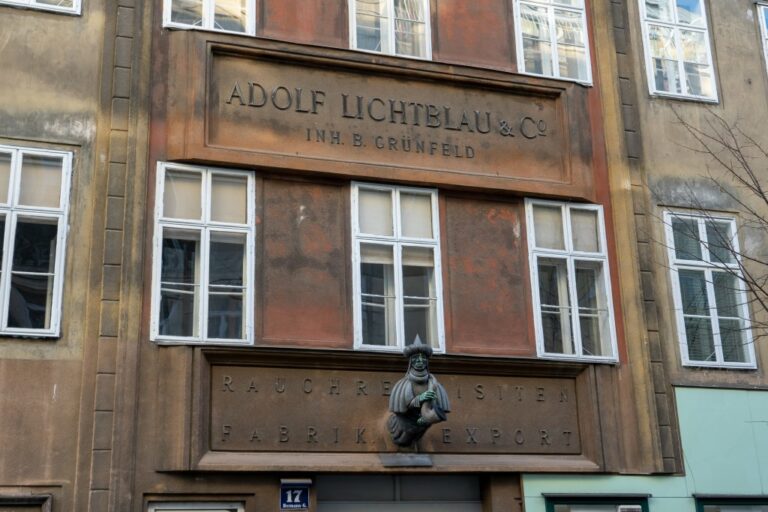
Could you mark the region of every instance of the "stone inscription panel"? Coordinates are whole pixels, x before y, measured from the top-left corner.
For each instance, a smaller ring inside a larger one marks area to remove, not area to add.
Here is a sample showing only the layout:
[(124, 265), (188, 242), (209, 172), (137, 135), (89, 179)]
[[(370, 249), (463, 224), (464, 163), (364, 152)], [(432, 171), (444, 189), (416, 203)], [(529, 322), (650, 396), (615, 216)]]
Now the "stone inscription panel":
[(263, 58), (213, 53), (211, 59), (206, 108), (207, 146), (226, 149), (380, 166), (467, 174), (481, 176), (567, 183), (570, 178), (566, 164), (568, 151), (559, 91), (528, 95), (519, 89), (484, 88), (443, 83), (433, 80), (386, 76), (314, 67), (301, 63), (278, 62)]
[[(328, 452), (394, 452), (398, 449), (389, 439), (386, 423), (388, 416), (388, 401), (392, 386), (404, 375), (396, 373), (213, 365), (211, 369), (210, 410), (210, 446), (213, 451)], [(574, 380), (567, 378), (529, 378), (463, 375), (436, 375), (448, 392), (452, 408), (447, 421), (433, 426), (419, 443), (421, 451), (433, 453), (557, 454), (580, 454), (581, 448), (578, 420), (578, 407)]]

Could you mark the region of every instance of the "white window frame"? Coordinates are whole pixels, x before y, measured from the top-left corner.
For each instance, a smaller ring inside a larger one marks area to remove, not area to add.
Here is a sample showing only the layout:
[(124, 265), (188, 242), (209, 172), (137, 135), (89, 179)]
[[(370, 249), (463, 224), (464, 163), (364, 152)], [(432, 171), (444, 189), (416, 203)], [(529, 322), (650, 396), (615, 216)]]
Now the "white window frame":
[[(351, 187), (352, 261), (353, 275), (354, 339), (354, 349), (389, 352), (401, 352), (407, 343), (404, 337), (404, 302), (402, 286), (402, 247), (432, 248), (434, 263), (434, 281), (436, 301), (436, 325), (438, 346), (432, 346), (435, 353), (445, 353), (445, 343), (443, 298), (438, 195), (436, 189), (429, 189), (354, 182)], [(394, 264), (396, 345), (391, 346), (363, 344), (362, 325), (362, 311), (360, 266), (361, 262), (360, 249), (361, 242), (393, 246)], [(392, 219), (394, 232), (393, 236), (361, 234), (359, 226), (359, 189), (382, 191), (392, 193)], [(400, 192), (427, 196), (431, 197), (432, 230), (434, 235), (432, 239), (415, 238), (401, 236)], [(407, 340), (408, 344), (414, 340)]]
[[(618, 363), (618, 352), (610, 271), (608, 256), (603, 207), (598, 205), (534, 199), (525, 200), (528, 246), (532, 288), (534, 319), (537, 353), (539, 358), (549, 359), (612, 363)], [(541, 312), (538, 267), (538, 258), (550, 258), (565, 259), (567, 263), (567, 274), (569, 294), (571, 333), (575, 353), (569, 354), (546, 352), (545, 348)], [(575, 263), (577, 261), (601, 263), (606, 305), (608, 312), (608, 332), (611, 354), (603, 356), (583, 355), (580, 324), (578, 320), (578, 301), (575, 277)], [(538, 248), (535, 243), (534, 206), (560, 207), (561, 211), (562, 227), (565, 245), (565, 250)], [(573, 250), (573, 237), (570, 218), (572, 209), (596, 212), (598, 221), (600, 252), (585, 252)]]
[[(62, 292), (63, 288), (67, 238), (70, 185), (72, 169), (72, 152), (0, 145), (0, 151), (4, 153), (10, 152), (12, 156), (9, 184), (10, 204), (0, 204), (0, 212), (6, 216), (6, 227), (4, 235), (4, 252), (2, 262), (2, 278), (0, 278), (0, 334), (14, 336), (45, 337), (58, 337), (60, 333)], [(33, 217), (57, 220), (56, 250), (53, 275), (54, 280), (51, 301), (50, 327), (46, 329), (18, 328), (8, 327), (9, 306), (13, 255), (17, 220), (19, 216), (28, 218)], [(59, 208), (22, 206), (18, 205), (20, 190), (23, 155), (48, 156), (62, 159), (62, 170)]]
[[(252, 172), (158, 162), (157, 169), (154, 221), (152, 280), (151, 340), (165, 344), (185, 344), (250, 345), (254, 344), (255, 244), (255, 180)], [(200, 232), (200, 299), (198, 327), (199, 336), (193, 337), (161, 335), (159, 331), (159, 320), (161, 296), (161, 277), (163, 230), (168, 228)], [(226, 232), (246, 235), (246, 268), (244, 274), (246, 281), (243, 299), (243, 314), (245, 318), (243, 329), (243, 340), (212, 338), (207, 337), (208, 315), (209, 236), (211, 229), (217, 233)], [(202, 221), (199, 221), (163, 217), (165, 174), (167, 170), (175, 170), (202, 173), (201, 195)], [(247, 224), (236, 224), (210, 220), (210, 202), (208, 201), (212, 174), (247, 177)]]
[(215, 18), (215, 4), (216, 0), (202, 0), (202, 25), (198, 26), (180, 23), (172, 21), (172, 4), (173, 0), (163, 0), (163, 26), (169, 28), (173, 28), (189, 30), (197, 30), (210, 31), (241, 35), (255, 36), (255, 27), (256, 23), (255, 14), (255, 0), (246, 0), (246, 30), (242, 32), (214, 28)]
[(394, 46), (395, 42), (394, 4), (394, 0), (385, 0), (388, 4), (388, 11), (390, 15), (388, 18), (388, 37), (393, 47), (388, 51), (378, 51), (358, 48), (357, 39), (357, 0), (348, 0), (349, 28), (349, 32), (350, 48), (357, 51), (378, 55), (388, 55), (405, 58), (425, 61), (432, 60), (432, 41), (431, 18), (431, 0), (421, 0), (425, 15), (425, 56), (423, 57), (396, 53)]
[(81, 0), (73, 0), (73, 7), (63, 7), (38, 3), (38, 0), (0, 0), (0, 5), (4, 5), (24, 7), (32, 9), (50, 11), (70, 14), (81, 15)]
[(208, 512), (245, 512), (244, 505), (240, 502), (189, 502), (185, 503), (179, 502), (169, 502), (167, 503), (150, 503), (148, 507), (148, 512), (166, 512), (185, 511)]
[[(556, 4), (548, 4), (542, 3), (538, 0), (514, 0), (514, 17), (516, 52), (518, 73), (525, 75), (550, 78), (578, 83), (588, 86), (593, 84), (589, 26), (587, 22), (585, 0), (582, 0), (582, 6), (578, 7)], [(521, 3), (525, 3), (547, 8), (547, 15), (550, 28), (550, 39), (552, 43), (551, 57), (553, 65), (553, 75), (529, 72), (525, 70), (524, 44), (523, 40), (521, 12), (522, 12)], [(581, 14), (584, 31), (585, 43), (585, 57), (587, 65), (587, 80), (580, 80), (575, 78), (560, 76), (558, 48), (554, 12), (555, 8), (562, 10)]]
[[(712, 271), (720, 269), (741, 275), (739, 259), (740, 250), (737, 233), (737, 226), (735, 217), (700, 214), (695, 214), (664, 211), (664, 222), (675, 313), (675, 321), (678, 333), (683, 366), (746, 369), (757, 369), (747, 295), (743, 280), (737, 277), (739, 308), (744, 325), (744, 341), (749, 361), (742, 363), (724, 361), (720, 337)], [(678, 273), (679, 269), (704, 271), (710, 313), (709, 317), (717, 360), (712, 362), (706, 361), (690, 360)], [(733, 237), (731, 242), (737, 262), (732, 264), (711, 262), (707, 248), (706, 221), (726, 222), (730, 224)], [(673, 218), (692, 219), (697, 221), (702, 255), (701, 260), (676, 259), (672, 222)]]
[(768, 3), (757, 3), (756, 5), (758, 13), (758, 22), (760, 26), (760, 31), (764, 58), (766, 65), (766, 70), (768, 73), (768, 29), (766, 29), (766, 22), (768, 19)]
[[(646, 13), (645, 0), (638, 0), (639, 4), (647, 80), (650, 94), (656, 96), (686, 99), (692, 99), (704, 102), (718, 103), (718, 79), (713, 59), (709, 23), (706, 0), (701, 0), (702, 10), (702, 17), (705, 24), (704, 28), (681, 24), (677, 20), (677, 12), (676, 7), (673, 11), (675, 22), (667, 22), (658, 20), (648, 19)], [(648, 24), (657, 25), (672, 29), (674, 34), (676, 48), (678, 48), (680, 57), (677, 61), (678, 69), (681, 79), (682, 93), (657, 90), (655, 86), (655, 71), (649, 41)], [(704, 33), (707, 56), (707, 62), (711, 70), (714, 96), (710, 97), (692, 94), (688, 93), (688, 82), (684, 67), (685, 62), (682, 56), (682, 46), (680, 33), (681, 29)]]

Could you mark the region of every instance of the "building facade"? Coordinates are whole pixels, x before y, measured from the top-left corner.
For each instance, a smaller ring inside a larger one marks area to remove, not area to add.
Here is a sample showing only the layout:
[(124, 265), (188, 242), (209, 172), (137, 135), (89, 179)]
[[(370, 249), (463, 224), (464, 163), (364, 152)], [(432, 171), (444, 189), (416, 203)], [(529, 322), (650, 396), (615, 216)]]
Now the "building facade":
[[(757, 231), (743, 232), (746, 205), (765, 207), (731, 186), (725, 193), (702, 173), (713, 156), (684, 152), (685, 137), (707, 128), (707, 114), (757, 125), (765, 103), (764, 7), (740, 0), (740, 12), (711, 2), (372, 0), (327, 1), (269, 0), (0, 1), (4, 71), (0, 78), (0, 189), (4, 236), (0, 285), (0, 510), (184, 511), (345, 510), (569, 511), (764, 510), (759, 433), (764, 365), (758, 340), (761, 312), (740, 283), (742, 252), (760, 260), (764, 244)], [(440, 385), (417, 381), (413, 352), (422, 354)], [(397, 434), (398, 413), (416, 422), (415, 442)], [(711, 442), (722, 436), (739, 440), (737, 446)]]

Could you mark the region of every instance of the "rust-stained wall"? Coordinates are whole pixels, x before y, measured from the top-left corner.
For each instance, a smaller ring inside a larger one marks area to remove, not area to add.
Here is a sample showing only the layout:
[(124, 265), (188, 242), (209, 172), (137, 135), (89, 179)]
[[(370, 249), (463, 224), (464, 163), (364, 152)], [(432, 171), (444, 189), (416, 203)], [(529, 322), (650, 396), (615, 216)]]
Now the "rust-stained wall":
[[(363, 374), (401, 370), (399, 358), (353, 352), (349, 205), (351, 172), (314, 173), (309, 163), (302, 172), (238, 160), (237, 166), (253, 169), (257, 177), (256, 346), (238, 350), (156, 346), (148, 340), (154, 169), (183, 134), (167, 130), (166, 108), (168, 83), (186, 64), (187, 49), (172, 54), (170, 41), (200, 40), (160, 28), (162, 2), (84, 0), (83, 16), (69, 16), (0, 6), (0, 143), (71, 148), (75, 152), (61, 339), (44, 341), (0, 339), (0, 494), (7, 490), (54, 493), (54, 510), (143, 510), (149, 500), (230, 498), (245, 501), (248, 512), (276, 506), (279, 475), (239, 473), (236, 456), (218, 467), (215, 461), (193, 476), (188, 472), (208, 442), (200, 422), (206, 413), (208, 355), (256, 365), (260, 354), (271, 354), (273, 367), (299, 363), (319, 371), (350, 362)], [(323, 56), (343, 57), (352, 69), (383, 75), (412, 74), (441, 92), (441, 75), (479, 90), (502, 81), (534, 97), (557, 90), (567, 111), (568, 152), (561, 154), (586, 171), (555, 190), (550, 184), (510, 186), (503, 191), (465, 178), (411, 179), (402, 171), (403, 181), (439, 188), (446, 336), (445, 370), (482, 375), (487, 362), (500, 377), (522, 373), (529, 378), (574, 378), (585, 453), (565, 460), (522, 455), (513, 466), (497, 465), (484, 486), (487, 510), (508, 510), (520, 496), (518, 476), (502, 472), (523, 467), (544, 471), (650, 471), (667, 469), (657, 462), (652, 412), (643, 411), (647, 389), (626, 382), (650, 385), (651, 373), (637, 370), (646, 352), (620, 343), (620, 367), (536, 361), (523, 207), (524, 195), (587, 200), (605, 205), (607, 214), (618, 196), (609, 185), (602, 133), (601, 77), (596, 71), (594, 87), (516, 75), (511, 1), (461, 2), (455, 0), (432, 2), (434, 63), (348, 51), (348, 18), (345, 1), (257, 0), (257, 38), (213, 34), (209, 39), (244, 48), (303, 55), (321, 65)], [(536, 181), (536, 159), (554, 153), (545, 151), (498, 164), (525, 168), (528, 181)], [(617, 272), (617, 252), (610, 252), (616, 298), (634, 285)], [(593, 35), (606, 44), (613, 44), (598, 27)], [(616, 303), (617, 322), (623, 323), (622, 304)], [(363, 168), (354, 180), (375, 176)], [(446, 458), (442, 470), (458, 471)]]

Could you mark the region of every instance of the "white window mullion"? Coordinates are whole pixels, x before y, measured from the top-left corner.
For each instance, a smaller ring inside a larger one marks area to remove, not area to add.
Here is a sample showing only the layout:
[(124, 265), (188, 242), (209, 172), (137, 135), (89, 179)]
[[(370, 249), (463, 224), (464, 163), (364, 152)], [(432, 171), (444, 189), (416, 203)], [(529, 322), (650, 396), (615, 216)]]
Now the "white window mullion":
[(580, 322), (580, 314), (575, 274), (575, 260), (569, 257), (566, 261), (567, 272), (566, 273), (567, 278), (569, 295), (571, 328), (573, 349), (576, 356), (580, 357), (584, 355), (582, 348)]
[[(394, 245), (394, 271), (395, 303), (396, 333), (397, 331), (396, 340), (402, 340), (403, 347), (409, 344), (405, 338), (404, 313), (404, 299), (403, 294), (404, 290), (403, 283), (402, 260), (402, 245), (398, 243)], [(423, 340), (425, 344), (428, 340)]]
[(687, 78), (684, 65), (685, 61), (684, 50), (682, 46), (682, 42), (681, 29), (676, 25), (672, 30), (676, 48), (677, 50), (677, 64), (680, 81), (680, 90), (683, 95), (690, 95)]
[(12, 261), (14, 254), (14, 243), (16, 227), (16, 218), (17, 214), (14, 212), (9, 212), (6, 221), (5, 252), (2, 266), (3, 270), (2, 281), (2, 295), (3, 299), (2, 322), (2, 329), (8, 329), (8, 322), (10, 303), (10, 295), (12, 272)]
[(209, 312), (208, 308), (209, 284), (209, 269), (210, 235), (210, 231), (207, 227), (201, 230), (200, 239), (200, 249), (198, 252), (198, 259), (197, 272), (199, 273), (198, 280), (200, 289), (197, 309), (198, 319), (198, 340), (205, 340), (208, 336), (208, 322)]
[(724, 358), (720, 333), (718, 312), (714, 287), (714, 277), (711, 270), (707, 269), (705, 272), (705, 282), (707, 295), (707, 299), (709, 304), (709, 318), (712, 331), (713, 341), (717, 362), (724, 362)]
[(207, 30), (214, 30), (215, 24), (215, 0), (203, 0), (203, 27)]
[(552, 70), (554, 78), (560, 78), (559, 56), (557, 38), (555, 7), (551, 5), (547, 7), (547, 15), (549, 23), (551, 47), (550, 50), (550, 57), (552, 60)]
[(382, 50), (386, 53), (392, 54), (396, 54), (396, 32), (395, 28), (396, 22), (396, 18), (394, 6), (394, 0), (387, 0), (388, 16), (388, 26), (389, 30), (388, 39), (388, 48), (385, 49), (382, 44)]

